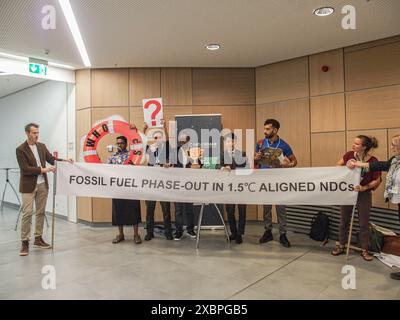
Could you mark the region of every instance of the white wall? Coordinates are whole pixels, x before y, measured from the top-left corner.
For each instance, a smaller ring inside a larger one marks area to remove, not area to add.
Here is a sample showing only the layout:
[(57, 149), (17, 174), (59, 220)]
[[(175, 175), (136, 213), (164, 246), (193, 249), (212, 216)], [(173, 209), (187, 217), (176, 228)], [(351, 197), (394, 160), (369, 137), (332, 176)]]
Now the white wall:
[[(26, 137), (24, 131), (24, 126), (30, 122), (34, 122), (40, 125), (40, 130), (39, 141), (46, 144), (50, 152), (57, 150), (60, 158), (74, 158), (75, 150), (74, 142), (75, 122), (75, 86), (64, 82), (52, 81), (47, 81), (0, 99), (0, 127), (2, 130), (0, 137), (0, 168), (7, 167), (18, 167), (15, 154), (15, 148), (25, 141)], [(74, 197), (56, 196), (56, 213), (67, 217), (72, 221), (76, 221), (76, 206)], [(7, 187), (5, 202), (18, 203), (14, 194), (11, 188)], [(18, 192), (19, 180), (19, 174), (10, 173), (11, 182)], [(0, 169), (0, 198), (4, 190), (5, 176), (5, 172)], [(46, 210), (52, 212), (52, 191), (51, 191), (49, 197)], [(52, 189), (52, 183), (53, 177), (51, 174), (50, 179), (50, 191)]]

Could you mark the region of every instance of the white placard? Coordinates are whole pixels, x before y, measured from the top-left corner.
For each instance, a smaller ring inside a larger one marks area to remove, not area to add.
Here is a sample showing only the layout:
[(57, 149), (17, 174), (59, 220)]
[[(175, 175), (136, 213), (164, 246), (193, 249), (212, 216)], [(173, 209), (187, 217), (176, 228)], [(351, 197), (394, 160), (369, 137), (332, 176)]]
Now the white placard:
[(150, 99), (143, 99), (143, 104), (144, 120), (147, 124), (149, 128), (156, 127), (162, 127), (161, 121), (163, 118), (163, 109), (162, 98), (154, 98)]

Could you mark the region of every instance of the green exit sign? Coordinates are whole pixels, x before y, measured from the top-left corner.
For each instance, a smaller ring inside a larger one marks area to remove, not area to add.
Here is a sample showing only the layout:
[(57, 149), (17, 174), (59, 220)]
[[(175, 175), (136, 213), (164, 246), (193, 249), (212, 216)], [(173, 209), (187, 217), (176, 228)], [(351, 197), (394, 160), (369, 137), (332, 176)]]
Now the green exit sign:
[(47, 66), (42, 64), (34, 63), (29, 63), (29, 72), (33, 74), (46, 75), (47, 75)]

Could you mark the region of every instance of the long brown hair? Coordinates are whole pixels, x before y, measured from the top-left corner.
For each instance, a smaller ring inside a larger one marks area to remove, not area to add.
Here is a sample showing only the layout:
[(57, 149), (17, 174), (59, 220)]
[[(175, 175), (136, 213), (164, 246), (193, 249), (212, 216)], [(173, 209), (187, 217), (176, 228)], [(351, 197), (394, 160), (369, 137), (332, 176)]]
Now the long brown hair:
[(375, 149), (378, 147), (378, 143), (377, 138), (364, 135), (358, 135), (356, 138), (360, 139), (362, 142), (362, 146), (366, 148), (364, 153), (368, 153), (370, 150)]

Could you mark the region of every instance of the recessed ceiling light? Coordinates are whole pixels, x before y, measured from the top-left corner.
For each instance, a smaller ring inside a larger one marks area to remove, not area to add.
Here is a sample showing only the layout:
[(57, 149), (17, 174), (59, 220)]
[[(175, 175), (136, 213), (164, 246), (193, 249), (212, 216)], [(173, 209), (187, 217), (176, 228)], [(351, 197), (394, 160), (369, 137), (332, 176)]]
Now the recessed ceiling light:
[(214, 51), (220, 49), (220, 45), (218, 44), (209, 44), (205, 46), (207, 50)]
[(334, 13), (334, 8), (330, 7), (322, 7), (314, 10), (313, 13), (318, 16), (328, 16)]

